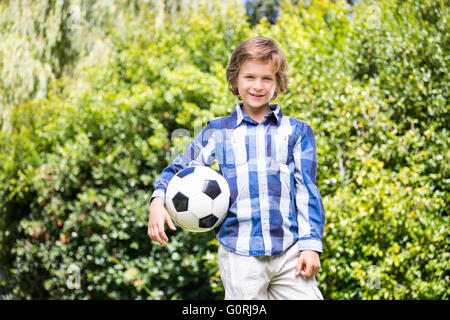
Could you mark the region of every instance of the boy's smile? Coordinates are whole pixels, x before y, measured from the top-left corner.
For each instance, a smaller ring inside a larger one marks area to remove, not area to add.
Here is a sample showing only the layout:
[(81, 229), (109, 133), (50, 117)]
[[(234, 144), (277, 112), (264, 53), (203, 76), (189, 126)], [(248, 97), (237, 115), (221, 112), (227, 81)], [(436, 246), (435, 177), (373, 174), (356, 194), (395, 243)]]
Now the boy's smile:
[(242, 64), (237, 80), (237, 86), (239, 94), (243, 102), (243, 110), (251, 117), (258, 121), (262, 120), (265, 114), (270, 111), (269, 104), (275, 92), (276, 86), (276, 77), (273, 69), (273, 65), (271, 61), (264, 62), (248, 60)]

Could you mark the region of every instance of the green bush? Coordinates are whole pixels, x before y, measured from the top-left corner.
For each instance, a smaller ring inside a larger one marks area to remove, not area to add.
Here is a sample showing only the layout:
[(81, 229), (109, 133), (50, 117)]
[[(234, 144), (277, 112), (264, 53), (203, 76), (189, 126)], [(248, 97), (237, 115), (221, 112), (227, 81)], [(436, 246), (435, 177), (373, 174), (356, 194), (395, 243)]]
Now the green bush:
[(316, 135), (319, 164), (317, 181), (323, 197), (327, 220), (318, 281), (326, 299), (448, 299), (448, 183), (449, 179), (448, 116), (448, 12), (441, 2), (429, 1), (374, 2), (362, 1), (349, 8), (342, 2), (317, 1), (295, 5), (284, 0), (276, 25), (264, 20), (252, 27), (248, 24), (243, 6), (228, 6), (220, 1), (208, 1), (198, 9), (164, 25), (155, 24), (153, 11), (136, 20), (131, 15), (125, 28), (112, 28), (108, 33), (108, 44), (97, 59), (86, 57), (80, 61), (71, 76), (51, 81), (47, 97), (29, 101), (12, 109), (12, 132), (0, 134), (0, 264), (6, 276), (2, 283), (5, 298), (34, 299), (220, 299), (224, 297), (217, 264), (217, 243), (212, 233), (198, 234), (169, 230), (170, 244), (165, 248), (151, 242), (147, 235), (148, 203), (155, 179), (189, 137), (171, 138), (175, 128), (186, 128), (193, 136), (195, 126), (213, 117), (227, 115), (237, 102), (226, 87), (225, 70), (229, 57), (238, 43), (254, 35), (273, 36), (287, 55), (290, 81), (289, 92), (278, 100), (285, 114), (302, 119), (311, 125)]

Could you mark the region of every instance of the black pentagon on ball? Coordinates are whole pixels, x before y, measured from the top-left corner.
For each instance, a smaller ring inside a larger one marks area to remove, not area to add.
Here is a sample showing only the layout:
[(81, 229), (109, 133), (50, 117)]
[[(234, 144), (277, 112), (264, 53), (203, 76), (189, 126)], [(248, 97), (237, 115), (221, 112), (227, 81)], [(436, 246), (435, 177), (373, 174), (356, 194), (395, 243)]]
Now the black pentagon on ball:
[(214, 199), (220, 195), (221, 191), (220, 187), (216, 180), (205, 180), (204, 182), (202, 191), (212, 199), (214, 200)]
[(179, 212), (187, 211), (188, 209), (188, 204), (189, 200), (187, 196), (180, 192), (179, 192), (172, 198), (172, 202), (176, 210)]
[(218, 218), (212, 214), (209, 215), (199, 220), (199, 227), (202, 228), (211, 228), (218, 220)]
[(178, 172), (177, 175), (178, 177), (183, 178), (188, 175), (194, 172), (195, 171), (195, 167), (193, 165), (192, 167), (188, 167)]

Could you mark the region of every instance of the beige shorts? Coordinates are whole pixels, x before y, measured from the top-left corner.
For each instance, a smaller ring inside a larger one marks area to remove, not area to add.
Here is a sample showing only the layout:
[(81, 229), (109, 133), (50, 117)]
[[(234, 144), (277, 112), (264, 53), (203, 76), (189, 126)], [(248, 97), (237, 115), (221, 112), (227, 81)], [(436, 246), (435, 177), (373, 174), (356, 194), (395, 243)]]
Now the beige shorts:
[(297, 263), (299, 254), (297, 245), (291, 246), (287, 251), (280, 255), (274, 256), (262, 256), (254, 257), (241, 255), (234, 253), (220, 245), (218, 253), (218, 259), (220, 272), (225, 291), (225, 300), (323, 300), (323, 297), (317, 285), (315, 277), (308, 278), (295, 275), (295, 270)]

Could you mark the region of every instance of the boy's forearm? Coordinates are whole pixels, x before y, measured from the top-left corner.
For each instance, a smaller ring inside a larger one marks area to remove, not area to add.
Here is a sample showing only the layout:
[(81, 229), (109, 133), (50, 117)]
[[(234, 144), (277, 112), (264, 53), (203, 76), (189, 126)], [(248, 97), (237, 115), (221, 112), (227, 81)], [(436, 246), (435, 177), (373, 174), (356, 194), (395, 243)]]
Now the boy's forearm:
[(160, 206), (164, 206), (164, 202), (165, 202), (163, 198), (158, 196), (154, 196), (156, 197), (152, 197), (150, 201), (150, 207)]

